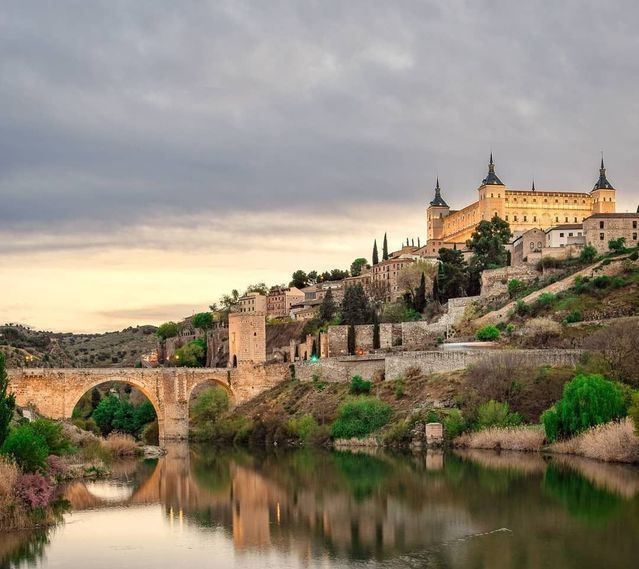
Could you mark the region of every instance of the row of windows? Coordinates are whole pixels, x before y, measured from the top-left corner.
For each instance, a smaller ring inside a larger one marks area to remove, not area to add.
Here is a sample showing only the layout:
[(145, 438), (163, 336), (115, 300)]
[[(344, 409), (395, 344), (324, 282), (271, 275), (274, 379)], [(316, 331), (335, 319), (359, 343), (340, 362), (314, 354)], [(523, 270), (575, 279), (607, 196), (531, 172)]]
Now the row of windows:
[[(532, 202), (533, 203), (537, 203), (537, 199), (533, 197)], [(572, 203), (577, 204), (578, 203), (578, 199), (574, 199)], [(569, 200), (568, 199), (564, 199), (564, 204), (568, 204)], [(556, 199), (555, 198), (554, 203), (558, 204), (560, 200)], [(544, 198), (544, 203), (548, 203), (548, 198)], [(582, 198), (582, 204), (586, 204), (586, 200)], [(527, 202), (527, 198), (523, 198), (523, 202), (525, 203)], [(513, 202), (517, 202), (517, 198), (513, 198)], [(505, 200), (507, 203), (509, 200), (507, 197)], [(612, 198), (610, 198), (610, 201), (612, 201)]]
[[(517, 222), (518, 220), (518, 216), (514, 214), (512, 221)], [(528, 220), (528, 216), (524, 214), (523, 218), (523, 222), (527, 222)], [(569, 218), (570, 217), (566, 216), (564, 218), (564, 222), (567, 223), (569, 222)], [(533, 216), (532, 222), (535, 223), (537, 222), (537, 216)], [(559, 216), (555, 216), (555, 222), (559, 224)], [(573, 222), (576, 223), (578, 222), (578, 217), (575, 216), (573, 219)], [(505, 217), (505, 221), (509, 221), (509, 217), (507, 214)], [(583, 221), (587, 218), (583, 217), (582, 217), (582, 221)]]
[[(605, 233), (603, 232), (602, 231), (599, 235), (601, 241), (605, 241)], [(632, 235), (632, 239), (633, 241), (637, 241), (638, 237), (637, 233), (633, 233)]]
[[(638, 226), (638, 222), (635, 220), (633, 220), (632, 224), (632, 228), (636, 230)], [(600, 221), (599, 223), (599, 227), (600, 229), (604, 229), (604, 225), (605, 223), (604, 221)]]

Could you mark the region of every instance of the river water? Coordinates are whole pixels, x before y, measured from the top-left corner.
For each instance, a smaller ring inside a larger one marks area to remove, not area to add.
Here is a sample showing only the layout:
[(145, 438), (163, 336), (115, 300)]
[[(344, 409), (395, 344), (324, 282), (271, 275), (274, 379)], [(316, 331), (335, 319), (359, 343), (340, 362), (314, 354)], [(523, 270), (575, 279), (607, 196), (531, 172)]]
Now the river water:
[(115, 481), (74, 482), (64, 492), (70, 508), (59, 525), (46, 531), (0, 535), (0, 567), (85, 569), (140, 568), (215, 568), (280, 569), (304, 567), (463, 568), (615, 568), (639, 566), (639, 469), (575, 459), (474, 451), (404, 455), (307, 450), (256, 453), (174, 445), (161, 460), (118, 464)]

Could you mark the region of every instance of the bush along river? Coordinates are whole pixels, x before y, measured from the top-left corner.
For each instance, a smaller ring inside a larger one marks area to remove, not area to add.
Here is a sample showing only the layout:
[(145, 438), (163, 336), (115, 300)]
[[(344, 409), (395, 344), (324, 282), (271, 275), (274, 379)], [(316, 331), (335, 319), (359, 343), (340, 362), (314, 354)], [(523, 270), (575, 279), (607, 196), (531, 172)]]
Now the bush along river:
[(78, 568), (149, 567), (283, 568), (312, 567), (498, 567), (607, 568), (636, 567), (639, 529), (639, 468), (595, 462), (584, 459), (486, 451), (431, 452), (405, 455), (376, 451), (285, 450), (265, 453), (173, 444), (160, 459), (116, 463), (110, 480), (72, 481), (63, 490), (69, 508), (59, 524), (48, 529), (0, 533), (0, 567)]

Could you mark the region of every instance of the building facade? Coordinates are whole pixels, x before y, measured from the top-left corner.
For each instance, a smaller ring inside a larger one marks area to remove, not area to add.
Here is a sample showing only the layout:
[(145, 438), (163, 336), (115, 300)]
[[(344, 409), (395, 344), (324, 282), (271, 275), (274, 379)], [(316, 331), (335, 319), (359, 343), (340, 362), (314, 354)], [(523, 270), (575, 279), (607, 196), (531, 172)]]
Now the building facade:
[(609, 241), (621, 238), (625, 238), (625, 247), (636, 247), (639, 243), (638, 239), (639, 229), (639, 212), (635, 213), (602, 213), (594, 214), (585, 220), (583, 225), (585, 238), (587, 243), (595, 247), (599, 253), (606, 253), (609, 249)]
[(268, 316), (274, 318), (284, 318), (289, 316), (292, 305), (299, 304), (305, 300), (305, 293), (294, 286), (289, 288), (276, 288), (270, 291), (266, 297), (266, 311)]
[(253, 313), (257, 312), (264, 313), (266, 312), (266, 296), (257, 292), (251, 292), (239, 298), (237, 308), (237, 312), (244, 313)]
[(435, 189), (435, 196), (427, 208), (427, 230), (428, 240), (426, 248), (428, 254), (436, 253), (439, 248), (455, 246), (462, 248), (480, 222), (497, 216), (509, 223), (511, 230), (516, 235), (534, 228), (548, 229), (554, 225), (580, 223), (593, 214), (604, 213), (614, 213), (616, 205), (616, 190), (607, 179), (602, 157), (599, 178), (590, 192), (551, 191), (537, 190), (533, 182), (531, 190), (517, 190), (508, 188), (496, 175), (494, 161), (491, 153), (488, 173), (478, 188), (478, 200), (460, 210), (451, 210), (443, 198), (438, 178)]
[(247, 313), (233, 312), (229, 314), (229, 366), (235, 367), (239, 364), (246, 363), (262, 363), (266, 361), (266, 338), (265, 313), (251, 312)]

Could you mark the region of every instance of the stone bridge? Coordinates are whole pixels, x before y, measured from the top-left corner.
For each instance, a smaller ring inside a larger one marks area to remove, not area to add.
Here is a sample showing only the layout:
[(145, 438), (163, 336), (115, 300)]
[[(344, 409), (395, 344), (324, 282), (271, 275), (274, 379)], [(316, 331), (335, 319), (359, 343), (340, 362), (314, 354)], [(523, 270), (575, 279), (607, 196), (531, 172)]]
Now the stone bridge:
[(9, 389), (15, 394), (17, 404), (22, 407), (30, 407), (43, 416), (53, 419), (69, 419), (80, 398), (94, 387), (107, 382), (118, 382), (131, 385), (141, 391), (155, 408), (158, 419), (160, 441), (187, 439), (189, 427), (189, 400), (195, 388), (204, 385), (219, 386), (226, 390), (233, 405), (241, 404), (288, 378), (290, 370), (286, 364), (252, 365), (244, 364), (234, 368), (166, 368), (144, 369), (117, 368), (95, 369), (9, 369)]

